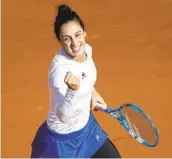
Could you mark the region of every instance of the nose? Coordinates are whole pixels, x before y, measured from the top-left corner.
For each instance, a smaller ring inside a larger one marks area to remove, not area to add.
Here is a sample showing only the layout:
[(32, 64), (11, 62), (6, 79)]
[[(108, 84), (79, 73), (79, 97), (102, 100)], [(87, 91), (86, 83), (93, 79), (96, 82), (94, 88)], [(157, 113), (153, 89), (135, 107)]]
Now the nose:
[(77, 42), (78, 42), (76, 38), (74, 38), (76, 37), (72, 38), (71, 42), (72, 46), (77, 46)]

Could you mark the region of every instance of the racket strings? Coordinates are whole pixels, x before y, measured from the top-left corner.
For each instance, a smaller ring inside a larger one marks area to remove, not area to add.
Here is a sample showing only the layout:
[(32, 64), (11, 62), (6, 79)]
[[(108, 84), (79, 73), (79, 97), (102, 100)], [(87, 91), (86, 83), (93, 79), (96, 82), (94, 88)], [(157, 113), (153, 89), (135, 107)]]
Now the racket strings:
[(137, 128), (135, 124), (130, 121), (130, 119), (127, 114), (125, 114), (125, 118), (127, 123), (129, 126), (134, 132), (136, 134), (139, 136), (141, 136), (141, 135), (138, 128)]
[(131, 129), (132, 129), (134, 133), (141, 137), (143, 139), (149, 142), (150, 143), (155, 143), (156, 141), (156, 140), (153, 128), (151, 124), (149, 123), (148, 119), (141, 114), (136, 111), (133, 109), (129, 107), (124, 107), (123, 110), (123, 114), (125, 117), (127, 123), (130, 128)]

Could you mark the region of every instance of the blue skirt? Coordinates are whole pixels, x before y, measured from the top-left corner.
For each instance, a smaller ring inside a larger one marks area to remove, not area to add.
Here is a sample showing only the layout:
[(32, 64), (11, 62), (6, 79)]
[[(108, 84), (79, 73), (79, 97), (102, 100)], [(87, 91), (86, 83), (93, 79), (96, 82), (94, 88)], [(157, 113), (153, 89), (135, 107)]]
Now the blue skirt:
[(46, 122), (46, 121), (40, 126), (32, 143), (32, 149), (31, 158), (89, 158), (93, 156), (104, 143), (107, 139), (107, 134), (104, 132), (95, 119), (92, 112), (90, 114), (89, 120), (85, 127), (83, 129), (67, 134), (59, 134), (55, 132), (50, 130)]

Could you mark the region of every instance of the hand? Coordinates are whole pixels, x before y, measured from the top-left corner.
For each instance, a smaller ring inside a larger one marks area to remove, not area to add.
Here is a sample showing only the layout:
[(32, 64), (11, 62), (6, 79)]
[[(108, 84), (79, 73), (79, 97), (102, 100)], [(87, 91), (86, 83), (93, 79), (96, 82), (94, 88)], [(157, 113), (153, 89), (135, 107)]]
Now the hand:
[(78, 79), (75, 75), (74, 76), (72, 72), (67, 72), (66, 76), (65, 77), (64, 82), (67, 84), (68, 88), (72, 89), (73, 90), (78, 90), (80, 87), (80, 82), (79, 77)]
[(99, 109), (96, 108), (96, 104), (99, 103), (103, 105), (107, 105), (106, 104), (104, 100), (98, 92), (94, 89), (92, 93), (92, 97), (91, 104), (92, 108), (94, 111), (98, 111)]

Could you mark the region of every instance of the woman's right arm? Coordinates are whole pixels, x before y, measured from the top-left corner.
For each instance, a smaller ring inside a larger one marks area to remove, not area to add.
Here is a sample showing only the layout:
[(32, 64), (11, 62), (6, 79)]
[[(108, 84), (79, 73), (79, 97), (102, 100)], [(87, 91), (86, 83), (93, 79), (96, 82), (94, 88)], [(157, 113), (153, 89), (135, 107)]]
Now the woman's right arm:
[[(64, 122), (68, 122), (75, 114), (77, 110), (75, 110), (74, 106), (75, 100), (76, 102), (75, 96), (80, 86), (79, 79), (70, 72), (68, 72), (65, 76), (65, 78), (63, 75), (59, 76), (59, 74), (56, 74), (53, 79), (53, 86), (51, 90), (51, 102), (55, 107), (56, 113), (60, 121), (66, 123)], [(62, 80), (63, 77), (63, 82)]]

